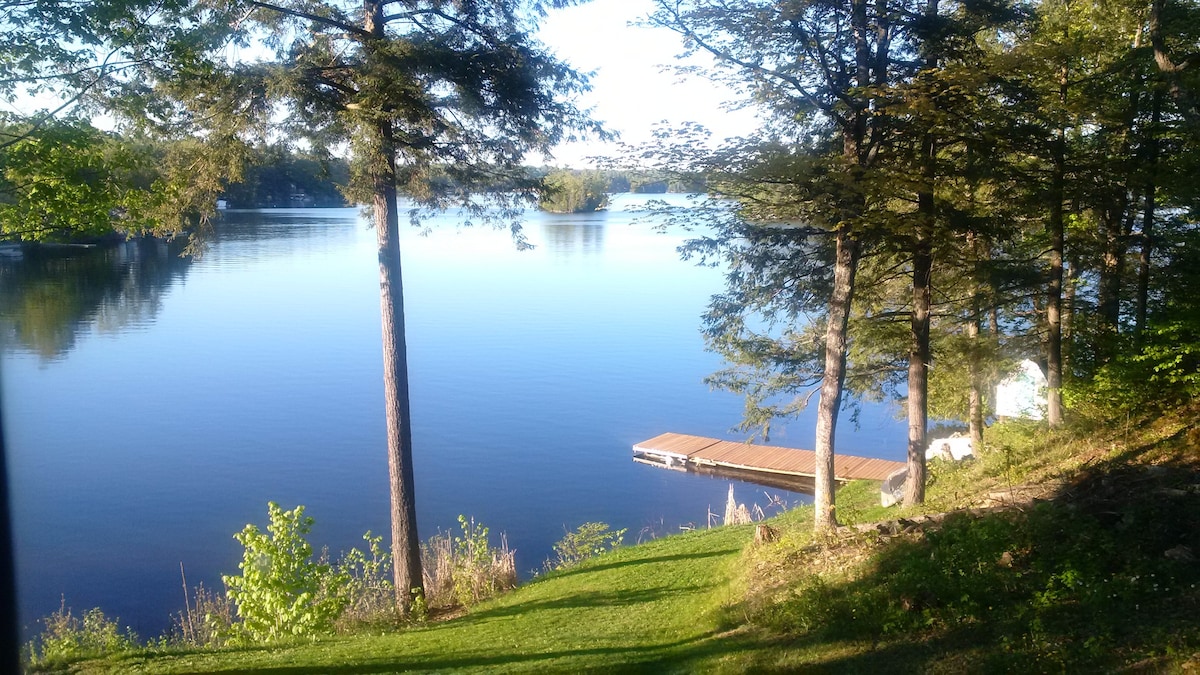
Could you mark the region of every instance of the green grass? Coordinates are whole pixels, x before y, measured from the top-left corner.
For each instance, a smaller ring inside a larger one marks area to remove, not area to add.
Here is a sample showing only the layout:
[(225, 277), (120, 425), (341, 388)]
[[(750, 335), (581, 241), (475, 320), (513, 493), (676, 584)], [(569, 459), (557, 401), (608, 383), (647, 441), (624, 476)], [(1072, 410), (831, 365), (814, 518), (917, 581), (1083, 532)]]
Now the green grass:
[(722, 612), (735, 562), (752, 535), (752, 528), (741, 527), (686, 534), (616, 551), (577, 568), (547, 576), (501, 598), (480, 605), (460, 619), (393, 634), (329, 638), (295, 646), (181, 654), (142, 653), (75, 665), (78, 672), (157, 672), (377, 673), (402, 671), (575, 672), (582, 670), (689, 671), (695, 661), (718, 662), (726, 647), (720, 635)]
[(1049, 433), (1035, 425), (1010, 424), (989, 430), (989, 447), (976, 461), (958, 465), (935, 463), (925, 508), (879, 508), (877, 483), (851, 483), (838, 491), (838, 515), (844, 524), (865, 523), (974, 506), (996, 493), (1013, 494), (1026, 484), (1054, 486), (1035, 501), (999, 511), (961, 513), (921, 530), (886, 537), (876, 530), (813, 535), (810, 508), (797, 509), (770, 521), (780, 539), (765, 545), (752, 545), (753, 527), (721, 528), (684, 534), (617, 551), (535, 581), (451, 621), (393, 633), (332, 637), (299, 644), (235, 650), (180, 652), (150, 650), (71, 664), (71, 672), (195, 673), (578, 672), (1108, 672), (1132, 668), (1168, 673), (1200, 662), (1200, 512), (1200, 435), (1193, 412), (1174, 417), (1095, 429)]

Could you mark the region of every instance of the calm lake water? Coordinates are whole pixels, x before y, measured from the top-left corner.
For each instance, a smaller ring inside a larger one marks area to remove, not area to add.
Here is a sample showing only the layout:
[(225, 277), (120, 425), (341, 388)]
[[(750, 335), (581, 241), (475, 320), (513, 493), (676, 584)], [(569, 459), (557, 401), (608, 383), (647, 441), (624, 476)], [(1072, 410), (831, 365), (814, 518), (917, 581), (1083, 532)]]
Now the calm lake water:
[[(267, 501), (304, 505), (317, 522), (311, 540), (336, 552), (359, 544), (365, 530), (387, 533), (388, 491), (382, 397), (378, 286), (373, 234), (355, 209), (228, 212), (205, 256), (191, 261), (163, 244), (131, 243), (113, 250), (0, 265), (0, 369), (12, 491), (21, 617), (26, 628), (65, 602), (77, 610), (98, 606), (148, 638), (161, 633), (184, 603), (179, 563), (186, 565), (188, 583), (219, 587), (221, 573), (236, 573), (241, 549), (231, 536), (249, 521), (264, 525)], [(582, 215), (528, 214), (524, 230), (536, 249), (518, 252), (507, 231), (457, 227), (450, 215), (436, 219), (428, 237), (408, 228), (402, 239), (414, 429), (416, 487), (421, 537), (457, 527), (457, 514), (466, 514), (507, 535), (523, 573), (539, 569), (565, 531), (592, 520), (627, 529), (626, 542), (705, 525), (708, 511), (721, 512), (730, 481), (658, 469), (631, 462), (631, 445), (668, 430), (734, 439), (743, 403), (731, 394), (710, 391), (702, 380), (721, 363), (703, 349), (699, 318), (710, 296), (722, 288), (723, 271), (680, 261), (676, 249), (688, 233), (656, 233), (646, 221), (644, 196), (621, 195), (606, 212)], [(906, 431), (887, 406), (865, 408), (857, 431), (846, 419), (839, 430), (839, 451), (902, 460)], [(772, 443), (811, 447), (814, 422), (809, 416), (773, 430)], [(804, 496), (735, 482), (738, 500), (766, 505), (768, 492), (794, 504)]]

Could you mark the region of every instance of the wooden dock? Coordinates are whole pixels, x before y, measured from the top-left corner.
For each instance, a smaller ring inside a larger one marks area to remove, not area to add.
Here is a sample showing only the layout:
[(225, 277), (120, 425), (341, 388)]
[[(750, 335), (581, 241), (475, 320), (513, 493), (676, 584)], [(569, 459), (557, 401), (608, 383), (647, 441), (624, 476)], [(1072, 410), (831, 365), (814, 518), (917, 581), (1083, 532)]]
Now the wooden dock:
[[(665, 433), (633, 446), (634, 461), (683, 470), (714, 468), (769, 475), (780, 478), (792, 477), (810, 481), (815, 475), (815, 453), (808, 450), (736, 442), (675, 433)], [(834, 461), (835, 479), (843, 482), (858, 479), (883, 480), (890, 474), (906, 465), (902, 462), (835, 454)]]

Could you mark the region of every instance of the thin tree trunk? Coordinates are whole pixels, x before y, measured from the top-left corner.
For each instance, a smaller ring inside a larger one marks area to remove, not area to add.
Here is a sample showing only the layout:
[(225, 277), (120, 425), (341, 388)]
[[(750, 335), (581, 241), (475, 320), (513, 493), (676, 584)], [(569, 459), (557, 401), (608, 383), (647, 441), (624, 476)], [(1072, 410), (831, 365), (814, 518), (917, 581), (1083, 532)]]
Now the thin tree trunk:
[[(1060, 427), (1063, 422), (1062, 391), (1063, 366), (1062, 353), (1062, 303), (1063, 281), (1065, 171), (1066, 136), (1064, 127), (1059, 126), (1052, 142), (1053, 168), (1047, 230), (1050, 240), (1049, 260), (1050, 266), (1048, 277), (1045, 315), (1047, 332), (1046, 345), (1048, 400), (1047, 418), (1051, 428)], [(1067, 93), (1067, 72), (1065, 66), (1060, 73), (1060, 103), (1065, 105)]]
[(1159, 155), (1158, 128), (1161, 120), (1162, 92), (1160, 88), (1155, 88), (1153, 96), (1151, 125), (1148, 131), (1148, 142), (1147, 173), (1149, 177), (1145, 187), (1144, 207), (1140, 239), (1139, 266), (1138, 270), (1135, 333), (1137, 341), (1141, 344), (1147, 321), (1149, 285), (1151, 272), (1155, 217), (1157, 177), (1156, 172)]
[[(399, 236), (397, 194), (395, 183), (395, 153), (393, 148), (387, 163), (388, 170), (377, 175), (373, 205), (379, 259), (385, 403), (390, 490), (393, 572), (397, 605), (403, 612), (407, 612), (414, 589), (423, 589), (419, 541), (416, 523), (415, 489), (412, 462), (412, 432), (407, 364)], [(386, 148), (392, 145), (390, 122), (382, 122), (378, 130)]]
[(845, 378), (848, 324), (859, 255), (859, 244), (851, 235), (847, 226), (843, 225), (837, 230), (833, 289), (831, 294), (825, 344), (824, 372), (818, 408), (815, 443), (815, 476), (814, 503), (816, 511), (814, 528), (818, 530), (830, 529), (837, 526), (834, 498), (835, 488), (834, 463), (834, 438)]
[(920, 504), (924, 501), (926, 477), (926, 464), (928, 393), (928, 372), (930, 357), (930, 320), (932, 256), (927, 236), (921, 236), (914, 257), (913, 286), (913, 308), (911, 320), (911, 339), (908, 378), (908, 450), (907, 457), (908, 477), (905, 484), (904, 504), (908, 506)]
[[(933, 181), (936, 173), (935, 160), (936, 146), (932, 133), (927, 133), (922, 144), (922, 155), (924, 183), (918, 195), (918, 228), (914, 238), (912, 295), (913, 303), (910, 325), (910, 346), (907, 401), (908, 427), (907, 478), (905, 484), (904, 505), (909, 506), (922, 504), (925, 496), (928, 396), (928, 373), (930, 358), (930, 331), (931, 285), (933, 259), (931, 242), (935, 215), (934, 208)], [(937, 0), (931, 0), (932, 12), (936, 14)]]
[[(983, 254), (978, 235), (970, 231), (967, 236), (968, 249), (974, 263), (974, 272), (972, 276), (971, 306), (967, 326), (968, 348), (969, 390), (969, 408), (968, 412), (969, 430), (973, 450), (978, 454), (982, 448), (984, 421), (984, 401), (982, 363), (981, 330), (983, 306), (983, 296), (980, 269), (980, 262)], [(970, 192), (974, 194), (974, 185)]]
[(983, 384), (981, 361), (981, 324), (979, 302), (976, 298), (967, 326), (969, 345), (969, 378), (970, 382), (969, 401), (969, 432), (974, 452), (978, 454), (982, 448), (984, 423)]
[[(934, 187), (937, 176), (937, 140), (931, 127), (923, 136), (920, 157), (922, 180), (918, 193), (917, 226), (913, 240), (912, 311), (910, 322), (910, 350), (907, 389), (908, 445), (904, 505), (912, 506), (924, 503), (926, 480), (926, 458), (928, 415), (928, 377), (931, 357), (930, 336), (931, 289), (933, 260), (932, 240), (934, 235), (936, 217), (934, 195)], [(922, 47), (924, 54), (924, 67), (931, 72), (938, 68), (938, 58), (936, 52), (927, 41)], [(939, 0), (926, 0), (925, 17), (934, 23), (937, 19)]]

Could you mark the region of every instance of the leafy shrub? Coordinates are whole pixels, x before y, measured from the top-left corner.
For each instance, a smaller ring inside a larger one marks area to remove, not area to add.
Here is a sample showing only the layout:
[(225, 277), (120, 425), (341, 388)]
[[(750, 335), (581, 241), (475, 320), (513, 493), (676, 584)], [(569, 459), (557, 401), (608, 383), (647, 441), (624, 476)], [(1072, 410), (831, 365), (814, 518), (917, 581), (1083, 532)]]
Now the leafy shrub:
[(122, 631), (115, 619), (110, 619), (98, 608), (89, 609), (80, 617), (74, 616), (64, 601), (59, 610), (42, 619), (44, 631), (27, 646), (30, 663), (36, 667), (52, 663), (99, 657), (138, 648), (138, 638), (128, 627)]
[(235, 640), (242, 639), (252, 642), (266, 642), (294, 636), (306, 636), (329, 631), (349, 602), (341, 589), (350, 581), (344, 570), (336, 570), (328, 562), (313, 560), (313, 549), (306, 539), (315, 520), (305, 516), (303, 505), (287, 511), (270, 501), (268, 533), (264, 533), (251, 523), (234, 537), (245, 547), (240, 576), (223, 575), (229, 598), (235, 603), (240, 621), (233, 626)]
[(626, 529), (613, 532), (608, 524), (600, 522), (588, 522), (571, 532), (553, 546), (556, 557), (554, 561), (546, 563), (548, 567), (557, 571), (574, 566), (587, 559), (615, 549), (621, 545)]
[(1149, 326), (1144, 333), (1140, 351), (1129, 345), (1110, 362), (1097, 370), (1092, 380), (1067, 390), (1068, 403), (1099, 419), (1109, 418), (1114, 410), (1123, 413), (1141, 410), (1158, 410), (1183, 404), (1200, 397), (1200, 318), (1184, 316), (1178, 319)]

